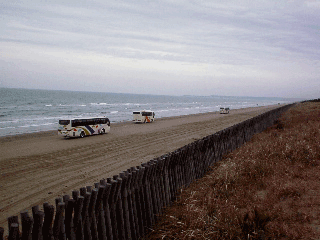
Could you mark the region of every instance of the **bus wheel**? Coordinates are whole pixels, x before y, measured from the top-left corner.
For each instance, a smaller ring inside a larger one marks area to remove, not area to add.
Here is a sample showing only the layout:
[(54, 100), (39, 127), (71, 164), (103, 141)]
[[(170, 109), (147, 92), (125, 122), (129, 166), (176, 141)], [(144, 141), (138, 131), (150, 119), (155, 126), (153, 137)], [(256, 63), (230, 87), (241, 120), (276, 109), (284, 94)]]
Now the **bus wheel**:
[(81, 131), (80, 136), (82, 139), (85, 135), (85, 133), (83, 132), (82, 133)]
[(100, 134), (104, 134), (105, 133), (105, 129), (102, 129), (100, 132)]

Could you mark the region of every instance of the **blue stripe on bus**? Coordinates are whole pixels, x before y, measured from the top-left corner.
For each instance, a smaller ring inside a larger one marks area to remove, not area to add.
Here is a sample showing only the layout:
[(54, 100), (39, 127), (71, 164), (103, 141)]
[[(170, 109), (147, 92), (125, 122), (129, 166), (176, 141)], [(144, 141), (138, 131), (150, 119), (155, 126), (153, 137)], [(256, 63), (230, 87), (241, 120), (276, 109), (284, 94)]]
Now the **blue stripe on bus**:
[(88, 125), (84, 126), (89, 130), (92, 135), (95, 131), (96, 130), (94, 130)]

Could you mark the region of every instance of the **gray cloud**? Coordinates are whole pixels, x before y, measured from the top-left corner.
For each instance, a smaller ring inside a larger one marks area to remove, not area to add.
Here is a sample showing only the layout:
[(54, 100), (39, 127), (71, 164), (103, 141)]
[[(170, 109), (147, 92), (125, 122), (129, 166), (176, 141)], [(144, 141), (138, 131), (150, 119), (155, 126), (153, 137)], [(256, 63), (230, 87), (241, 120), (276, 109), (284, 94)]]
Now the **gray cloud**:
[(320, 9), (319, 1), (227, 1), (151, 1), (140, 0), (136, 1), (55, 1), (51, 3), (28, 1), (6, 1), (0, 11), (0, 49), (2, 53), (0, 57), (0, 86), (77, 90), (164, 94), (231, 95), (298, 97), (314, 98), (319, 96), (319, 38), (319, 27), (320, 19), (317, 13)]

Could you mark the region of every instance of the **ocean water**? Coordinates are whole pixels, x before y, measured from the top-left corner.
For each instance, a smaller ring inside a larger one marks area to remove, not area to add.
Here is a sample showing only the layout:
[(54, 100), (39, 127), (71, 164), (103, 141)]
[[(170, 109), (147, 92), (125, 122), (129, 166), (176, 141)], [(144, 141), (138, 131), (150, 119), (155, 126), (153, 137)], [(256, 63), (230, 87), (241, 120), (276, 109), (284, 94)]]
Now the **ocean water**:
[(51, 130), (57, 129), (58, 120), (79, 117), (84, 117), (107, 116), (112, 123), (132, 120), (132, 112), (139, 110), (151, 110), (155, 112), (157, 118), (218, 111), (220, 107), (228, 107), (231, 109), (236, 109), (248, 107), (263, 106), (281, 103), (288, 103), (295, 102), (291, 99), (275, 98), (239, 97), (215, 96), (170, 96), (148, 95), (128, 94), (93, 92), (59, 91), (51, 90), (16, 89), (10, 88), (0, 88), (0, 136), (5, 136)]

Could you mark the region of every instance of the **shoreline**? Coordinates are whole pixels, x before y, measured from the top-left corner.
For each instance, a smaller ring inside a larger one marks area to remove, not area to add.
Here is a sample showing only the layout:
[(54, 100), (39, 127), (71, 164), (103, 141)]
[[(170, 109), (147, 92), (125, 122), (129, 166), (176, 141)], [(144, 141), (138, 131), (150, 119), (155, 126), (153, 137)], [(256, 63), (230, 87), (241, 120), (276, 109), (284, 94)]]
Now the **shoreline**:
[[(0, 136), (0, 143), (3, 141), (9, 141), (12, 139), (19, 138), (23, 138), (38, 137), (45, 136), (56, 135), (57, 131), (58, 130), (47, 130), (45, 131), (41, 131), (28, 133), (14, 134), (15, 135)], [(186, 117), (191, 116), (197, 116), (209, 114), (219, 113), (219, 111), (217, 111), (213, 112), (199, 113), (194, 114), (190, 114), (175, 116), (163, 117), (159, 118), (155, 118), (155, 121), (161, 121), (171, 119), (177, 119)], [(111, 127), (114, 126), (118, 126), (126, 124), (130, 124), (134, 122), (130, 121), (122, 121), (120, 122), (111, 122)], [(232, 111), (237, 110), (239, 109), (235, 109)], [(242, 109), (246, 109), (244, 108), (239, 108)], [(270, 105), (268, 106), (272, 106), (274, 105)]]
[[(26, 133), (16, 134), (4, 136), (0, 136), (0, 143), (3, 142), (10, 142), (16, 139), (25, 139), (37, 137), (49, 136), (53, 136), (57, 134), (57, 130), (44, 130), (46, 131), (41, 131)], [(155, 118), (155, 121), (171, 120), (175, 119), (184, 118), (191, 116), (198, 116), (210, 114), (221, 113), (218, 111), (213, 111), (215, 112), (210, 112), (200, 113), (190, 114), (175, 116), (163, 117), (159, 118)], [(284, 104), (280, 104), (282, 105), (275, 104), (277, 105), (271, 105), (252, 107), (247, 107), (243, 108), (231, 109), (229, 114), (240, 111), (244, 109), (261, 108), (272, 107), (286, 105)], [(118, 126), (126, 124), (130, 124), (133, 122), (131, 121), (123, 121), (119, 122), (111, 122), (111, 132), (112, 130), (112, 126)]]

